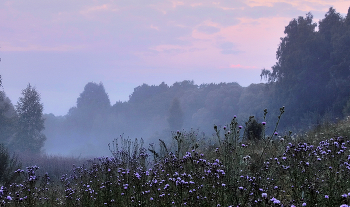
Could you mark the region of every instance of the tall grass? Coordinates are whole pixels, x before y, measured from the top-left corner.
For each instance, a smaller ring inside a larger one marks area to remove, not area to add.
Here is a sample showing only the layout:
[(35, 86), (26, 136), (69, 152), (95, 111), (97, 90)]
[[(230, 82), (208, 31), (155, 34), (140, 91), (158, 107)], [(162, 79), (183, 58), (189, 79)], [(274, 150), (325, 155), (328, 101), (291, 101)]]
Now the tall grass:
[[(10, 206), (317, 206), (346, 206), (350, 204), (350, 142), (347, 138), (350, 132), (350, 120), (346, 119), (336, 124), (328, 125), (311, 131), (306, 134), (295, 136), (291, 133), (283, 134), (278, 132), (279, 121), (284, 113), (283, 106), (275, 124), (266, 123), (264, 118), (263, 122), (253, 126), (262, 127), (261, 136), (255, 136), (249, 124), (255, 122), (251, 116), (244, 127), (238, 125), (238, 118), (234, 117), (230, 123), (221, 127), (214, 126), (214, 134), (212, 138), (199, 138), (196, 131), (178, 131), (173, 133), (173, 143), (169, 144), (160, 139), (159, 151), (152, 145), (147, 151), (142, 140), (132, 140), (121, 137), (113, 142), (110, 146), (112, 157), (104, 157), (96, 158), (82, 164), (73, 166), (70, 171), (63, 173), (59, 182), (52, 182), (48, 174), (37, 176), (39, 170), (37, 166), (30, 167), (25, 170), (18, 169), (15, 174), (23, 180), (3, 187), (0, 193), (0, 200), (3, 205)], [(272, 126), (272, 134), (265, 134), (265, 126)], [(268, 114), (265, 110), (264, 117)]]

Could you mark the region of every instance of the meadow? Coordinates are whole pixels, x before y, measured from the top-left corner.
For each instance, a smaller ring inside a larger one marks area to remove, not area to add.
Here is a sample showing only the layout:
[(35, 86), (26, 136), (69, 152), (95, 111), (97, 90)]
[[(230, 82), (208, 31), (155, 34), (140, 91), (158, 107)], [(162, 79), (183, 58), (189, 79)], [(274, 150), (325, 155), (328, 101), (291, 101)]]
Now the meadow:
[(264, 119), (261, 123), (262, 130), (259, 138), (252, 136), (247, 127), (254, 118), (250, 116), (246, 126), (240, 126), (235, 116), (229, 124), (213, 127), (214, 137), (201, 137), (197, 131), (174, 131), (171, 142), (159, 140), (159, 144), (153, 144), (147, 148), (143, 146), (143, 139), (132, 140), (121, 136), (110, 144), (111, 157), (101, 157), (88, 160), (50, 156), (33, 157), (27, 156), (7, 156), (8, 164), (12, 170), (7, 174), (0, 191), (1, 206), (167, 206), (339, 206), (344, 207), (350, 205), (350, 139), (350, 117), (335, 123), (326, 123), (305, 133), (278, 132), (278, 124), (284, 112), (283, 106), (275, 123), (266, 123), (267, 110), (264, 111)]

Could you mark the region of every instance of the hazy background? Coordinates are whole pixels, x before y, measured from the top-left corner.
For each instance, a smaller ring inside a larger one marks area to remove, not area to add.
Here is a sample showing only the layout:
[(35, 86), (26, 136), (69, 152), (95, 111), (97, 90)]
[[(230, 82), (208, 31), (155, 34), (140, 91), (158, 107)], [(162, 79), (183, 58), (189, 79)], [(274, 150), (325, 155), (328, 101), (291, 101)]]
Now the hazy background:
[(285, 27), (291, 19), (312, 12), (315, 22), (323, 17), (331, 5), (345, 17), (350, 1), (333, 0), (281, 1), (277, 0), (263, 1), (205, 1), (138, 1), (134, 0), (118, 1), (95, 1), (89, 0), (67, 1), (52, 1), (38, 0), (34, 1), (16, 0), (16, 1), (0, 1), (0, 55), (1, 59), (0, 70), (3, 81), (3, 89), (15, 105), (22, 90), (29, 82), (40, 91), (45, 113), (59, 115), (66, 115), (71, 107), (75, 106), (77, 98), (88, 82), (103, 82), (112, 104), (119, 100), (127, 101), (134, 88), (144, 83), (158, 85), (163, 81), (171, 86), (175, 81), (192, 80), (197, 84), (227, 82), (236, 82), (243, 86), (260, 82), (259, 74), (262, 68), (270, 68), (276, 61), (276, 51)]
[[(245, 123), (250, 115), (254, 115), (256, 127), (263, 119), (263, 109), (268, 108), (266, 132), (273, 130), (281, 106), (286, 106), (285, 118), (280, 121), (279, 134), (310, 129), (326, 122), (332, 122), (350, 115), (350, 74), (348, 57), (350, 53), (349, 41), (350, 27), (350, 1), (158, 1), (82, 1), (0, 1), (0, 73), (2, 80), (0, 107), (0, 141), (11, 147), (18, 136), (18, 117), (17, 102), (22, 90), (30, 83), (41, 95), (41, 102), (44, 106), (45, 129), (43, 133), (48, 139), (38, 147), (42, 153), (79, 156), (95, 156), (110, 155), (108, 144), (121, 135), (127, 138), (144, 138), (146, 144), (153, 142), (157, 144), (160, 138), (171, 145), (171, 132), (178, 130), (194, 131), (199, 137), (212, 138), (214, 124), (220, 127), (229, 123), (236, 114), (240, 125), (249, 128)], [(268, 84), (259, 76), (265, 67), (264, 73), (270, 80)], [(276, 59), (277, 49), (281, 55)], [(282, 42), (286, 47), (279, 47)], [(270, 73), (271, 66), (274, 71)]]

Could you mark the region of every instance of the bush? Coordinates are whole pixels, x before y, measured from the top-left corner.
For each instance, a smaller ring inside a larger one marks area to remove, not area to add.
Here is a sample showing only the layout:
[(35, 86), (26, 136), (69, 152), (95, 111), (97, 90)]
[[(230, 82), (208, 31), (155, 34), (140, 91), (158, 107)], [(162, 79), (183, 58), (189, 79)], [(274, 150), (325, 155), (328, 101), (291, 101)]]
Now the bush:
[(17, 181), (17, 177), (15, 173), (14, 173), (17, 169), (21, 168), (21, 164), (18, 160), (16, 155), (10, 156), (10, 154), (8, 150), (4, 145), (5, 144), (0, 144), (0, 185), (8, 186), (11, 182), (15, 182)]
[(251, 141), (257, 141), (262, 139), (263, 133), (262, 135), (263, 129), (263, 125), (262, 123), (258, 123), (254, 118), (252, 118), (246, 123), (245, 136), (246, 138)]

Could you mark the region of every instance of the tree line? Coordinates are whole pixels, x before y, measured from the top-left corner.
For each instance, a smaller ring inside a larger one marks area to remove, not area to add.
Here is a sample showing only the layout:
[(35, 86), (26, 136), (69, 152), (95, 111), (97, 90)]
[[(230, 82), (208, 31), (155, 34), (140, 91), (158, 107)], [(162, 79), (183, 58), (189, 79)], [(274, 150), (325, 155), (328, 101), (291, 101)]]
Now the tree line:
[[(254, 84), (244, 88), (237, 83), (214, 83), (197, 85), (193, 81), (187, 80), (168, 85), (164, 82), (158, 85), (150, 85), (144, 84), (135, 88), (128, 101), (111, 104), (103, 85), (91, 82), (86, 85), (77, 100), (76, 106), (72, 107), (65, 116), (43, 115), (46, 129), (43, 131), (42, 119), (38, 119), (37, 132), (42, 130), (47, 138), (45, 148), (50, 151), (63, 145), (67, 153), (78, 151), (83, 154), (95, 154), (91, 151), (106, 152), (106, 147), (109, 142), (121, 134), (133, 137), (142, 137), (151, 142), (170, 137), (170, 131), (197, 129), (209, 136), (213, 133), (213, 125), (222, 126), (230, 122), (236, 114), (242, 127), (248, 124), (249, 116), (256, 129), (263, 119), (265, 109), (267, 109), (267, 130), (271, 129), (280, 112), (279, 107), (285, 106), (285, 118), (281, 119), (279, 131), (283, 131), (307, 129), (321, 124), (325, 122), (333, 122), (350, 114), (350, 9), (346, 17), (342, 17), (332, 6), (322, 19), (316, 24), (311, 13), (292, 19), (286, 27), (276, 53), (277, 63), (269, 70), (263, 69), (260, 77), (266, 79), (268, 83)], [(13, 125), (20, 126), (27, 122), (32, 123), (29, 118), (19, 121), (20, 114), (26, 112), (18, 107), (25, 107), (25, 104), (18, 104), (14, 107), (2, 92), (1, 107), (1, 123), (8, 123), (0, 125), (1, 135), (0, 141), (9, 143), (15, 133), (18, 140), (29, 132), (17, 126), (16, 133), (10, 130)], [(35, 138), (43, 143), (44, 137), (38, 133)], [(11, 120), (7, 117), (17, 117)], [(259, 134), (259, 129), (253, 132)], [(32, 112), (33, 116), (39, 114)], [(43, 144), (38, 144), (39, 149)], [(22, 98), (22, 102), (28, 99)]]

